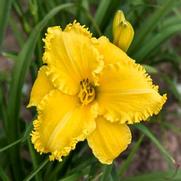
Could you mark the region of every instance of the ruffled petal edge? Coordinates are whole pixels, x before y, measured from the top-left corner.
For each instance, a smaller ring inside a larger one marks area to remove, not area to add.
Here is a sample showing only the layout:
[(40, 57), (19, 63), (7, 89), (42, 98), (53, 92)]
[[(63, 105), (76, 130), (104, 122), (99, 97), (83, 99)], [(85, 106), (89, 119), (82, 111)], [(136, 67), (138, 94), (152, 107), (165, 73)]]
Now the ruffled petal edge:
[[(33, 121), (33, 124), (34, 128), (31, 134), (31, 140), (34, 145), (34, 148), (41, 154), (45, 153), (49, 153), (49, 160), (51, 161), (55, 160), (62, 161), (62, 157), (68, 155), (70, 151), (75, 149), (77, 143), (81, 141), (84, 141), (91, 132), (96, 128), (96, 124), (95, 123), (95, 128), (92, 130), (84, 129), (80, 135), (76, 137), (70, 142), (69, 146), (64, 147), (61, 151), (56, 150), (52, 152), (50, 152), (43, 146), (41, 141), (39, 132), (40, 128), (41, 120), (41, 115), (40, 117), (41, 112), (43, 109), (44, 105), (45, 105), (47, 100), (52, 96), (53, 96), (54, 91), (58, 91), (56, 90), (52, 90), (49, 94), (45, 96), (41, 102), (39, 107), (38, 108), (38, 115), (39, 115), (37, 119)], [(94, 106), (91, 107), (91, 111), (94, 117), (96, 118), (98, 114), (98, 106), (95, 102)]]

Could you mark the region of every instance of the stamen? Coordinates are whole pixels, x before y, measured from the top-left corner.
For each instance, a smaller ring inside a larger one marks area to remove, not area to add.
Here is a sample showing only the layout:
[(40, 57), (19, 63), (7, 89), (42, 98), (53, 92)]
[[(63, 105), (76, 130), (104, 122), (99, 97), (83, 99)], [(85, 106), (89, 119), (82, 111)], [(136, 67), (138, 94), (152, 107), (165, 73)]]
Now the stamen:
[(86, 79), (82, 79), (84, 80), (80, 81), (80, 91), (78, 95), (79, 98), (81, 103), (84, 105), (86, 105), (93, 101), (95, 98), (95, 90), (94, 86), (90, 83), (88, 78)]

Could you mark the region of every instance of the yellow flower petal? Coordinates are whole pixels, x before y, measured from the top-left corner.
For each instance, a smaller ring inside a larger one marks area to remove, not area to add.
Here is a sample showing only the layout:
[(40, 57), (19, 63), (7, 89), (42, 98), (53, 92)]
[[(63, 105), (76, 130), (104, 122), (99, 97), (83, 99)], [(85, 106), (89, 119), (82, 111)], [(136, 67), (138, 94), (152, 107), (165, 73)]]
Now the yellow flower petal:
[(111, 164), (114, 159), (122, 152), (127, 148), (128, 144), (130, 144), (131, 140), (131, 133), (129, 127), (125, 124), (111, 123), (102, 117), (98, 117), (96, 120), (96, 129), (88, 136), (87, 140), (90, 147), (93, 151), (94, 155), (98, 158), (101, 163), (106, 164)]
[(48, 78), (46, 74), (47, 70), (47, 66), (42, 66), (39, 71), (38, 74), (38, 75), (34, 84), (32, 88), (31, 94), (30, 97), (30, 101), (27, 107), (36, 106), (38, 106), (41, 101), (45, 95), (49, 93), (53, 88), (53, 87), (52, 83), (48, 80)]
[(41, 102), (41, 106), (39, 106), (38, 119), (34, 121), (34, 130), (32, 133), (32, 141), (36, 150), (41, 153), (50, 153), (50, 161), (55, 159), (60, 160), (62, 156), (66, 156), (71, 150), (75, 148), (77, 142), (82, 141), (95, 129), (95, 119), (98, 111), (96, 105), (82, 106), (78, 102), (76, 97), (63, 94), (58, 90), (52, 90)]
[(74, 22), (69, 24), (65, 27), (64, 31), (69, 32), (71, 31), (76, 32), (79, 34), (81, 34), (89, 38), (93, 37), (92, 36), (92, 33), (88, 30), (89, 29), (84, 26), (86, 25), (81, 26), (79, 22), (74, 21)]
[(115, 121), (119, 121), (120, 123), (124, 123), (128, 122), (130, 124), (142, 121), (140, 120), (145, 120), (150, 116), (154, 114), (158, 114), (166, 100), (166, 95), (162, 96), (158, 93), (158, 87), (154, 86), (150, 77), (146, 73), (144, 68), (140, 65), (133, 62), (135, 61), (123, 61), (115, 64), (111, 64), (106, 66), (100, 78), (100, 86), (97, 91), (98, 93), (97, 98), (100, 108), (100, 113), (104, 116), (109, 120), (114, 122)]
[(104, 63), (105, 65), (109, 64), (113, 64), (115, 63), (125, 61), (123, 62), (132, 61), (132, 60), (129, 56), (128, 57), (126, 53), (116, 46), (114, 44), (110, 43), (109, 39), (108, 39), (104, 36), (103, 36), (101, 37), (97, 40), (97, 43), (95, 43), (95, 46), (103, 56), (104, 58)]
[(78, 93), (80, 81), (87, 78), (92, 82), (96, 84), (98, 80), (98, 75), (102, 69), (104, 63), (97, 49), (94, 47), (89, 34), (86, 29), (80, 26), (80, 24), (75, 23), (66, 27), (65, 31), (63, 31), (58, 27), (48, 28), (48, 32), (46, 36), (45, 43), (45, 52), (43, 58), (44, 62), (47, 63), (50, 68), (48, 72), (48, 75), (52, 81), (54, 86), (63, 92), (70, 95), (74, 95)]

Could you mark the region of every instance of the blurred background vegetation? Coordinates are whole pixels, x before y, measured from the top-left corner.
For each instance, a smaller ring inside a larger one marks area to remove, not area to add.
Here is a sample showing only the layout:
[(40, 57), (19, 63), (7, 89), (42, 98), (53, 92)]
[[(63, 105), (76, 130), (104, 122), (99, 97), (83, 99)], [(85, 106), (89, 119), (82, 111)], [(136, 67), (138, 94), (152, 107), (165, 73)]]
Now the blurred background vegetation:
[[(170, 181), (181, 181), (181, 171), (180, 167), (181, 159), (181, 50), (181, 0), (73, 0), (0, 0), (0, 92), (0, 180), (5, 181), (19, 181), (23, 180), (48, 181), (69, 181), (84, 180), (95, 181), (99, 180), (104, 181), (161, 181), (165, 180)], [(152, 117), (146, 124), (139, 124), (132, 126), (133, 142), (125, 152), (109, 166), (101, 165), (93, 156), (85, 143), (79, 143), (74, 151), (61, 162), (49, 162), (46, 156), (40, 156), (34, 149), (30, 140), (30, 134), (32, 127), (32, 121), (36, 115), (36, 111), (26, 109), (32, 84), (36, 77), (38, 68), (42, 65), (41, 61), (43, 49), (42, 39), (46, 31), (48, 26), (59, 25), (62, 27), (75, 19), (90, 28), (94, 36), (106, 35), (112, 41), (112, 22), (114, 14), (118, 9), (123, 10), (127, 19), (132, 23), (135, 31), (134, 41), (128, 51), (128, 55), (137, 61), (137, 63), (143, 64), (154, 80), (154, 82), (160, 85), (161, 92), (167, 92), (168, 96), (168, 100), (161, 113), (157, 116)]]

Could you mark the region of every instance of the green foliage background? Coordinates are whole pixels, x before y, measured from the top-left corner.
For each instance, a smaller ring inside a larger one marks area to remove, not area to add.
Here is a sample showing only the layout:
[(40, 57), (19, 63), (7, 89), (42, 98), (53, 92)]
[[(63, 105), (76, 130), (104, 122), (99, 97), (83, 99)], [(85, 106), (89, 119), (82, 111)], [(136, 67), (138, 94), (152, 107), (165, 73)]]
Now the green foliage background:
[[(28, 120), (20, 114), (22, 107), (25, 107), (28, 102), (29, 92), (23, 90), (29, 79), (35, 80), (38, 68), (42, 65), (41, 59), (43, 50), (42, 38), (48, 26), (59, 25), (63, 27), (67, 24), (75, 19), (90, 28), (95, 36), (105, 35), (112, 39), (112, 22), (115, 11), (119, 9), (124, 11), (127, 18), (132, 24), (135, 30), (135, 37), (131, 46), (128, 51), (128, 55), (135, 59), (139, 63), (143, 64), (149, 73), (154, 74), (156, 78), (164, 82), (166, 86), (160, 91), (168, 93), (168, 97), (172, 97), (179, 107), (181, 104), (181, 96), (177, 86), (180, 70), (181, 58), (179, 54), (181, 49), (181, 44), (175, 46), (171, 40), (172, 37), (176, 37), (181, 31), (181, 0), (78, 0), (0, 0), (0, 38), (1, 56), (11, 61), (14, 65), (11, 72), (6, 72), (0, 71), (0, 166), (0, 180), (7, 181), (34, 180), (39, 181), (43, 180), (60, 181), (92, 180), (111, 181), (155, 181), (172, 180), (177, 181), (181, 180), (181, 171), (173, 157), (162, 145), (159, 140), (153, 133), (149, 127), (142, 124), (138, 124), (132, 127), (133, 132), (139, 130), (139, 134), (134, 140), (130, 149), (121, 161), (116, 161), (110, 166), (101, 165), (88, 151), (86, 144), (82, 143), (78, 144), (77, 148), (67, 157), (63, 159), (63, 162), (49, 162), (46, 156), (41, 156), (37, 154), (32, 145), (30, 139), (30, 134), (32, 127), (31, 122), (36, 115), (36, 111), (31, 111), (32, 116), (32, 120)], [(168, 165), (168, 170), (148, 173), (149, 174), (141, 173), (137, 176), (125, 176), (135, 156), (141, 145), (146, 136), (161, 153)], [(168, 130), (172, 130), (177, 134), (181, 135), (181, 131), (173, 124), (165, 121), (167, 114), (173, 114), (166, 107), (158, 116), (151, 119), (149, 123), (160, 124), (160, 129)], [(12, 30), (13, 36), (16, 40), (19, 51), (13, 52), (4, 46), (6, 40), (5, 36), (8, 28)], [(174, 71), (170, 76), (159, 70), (157, 68), (164, 63), (168, 63), (172, 66)], [(176, 109), (174, 113), (177, 117), (179, 113)]]

